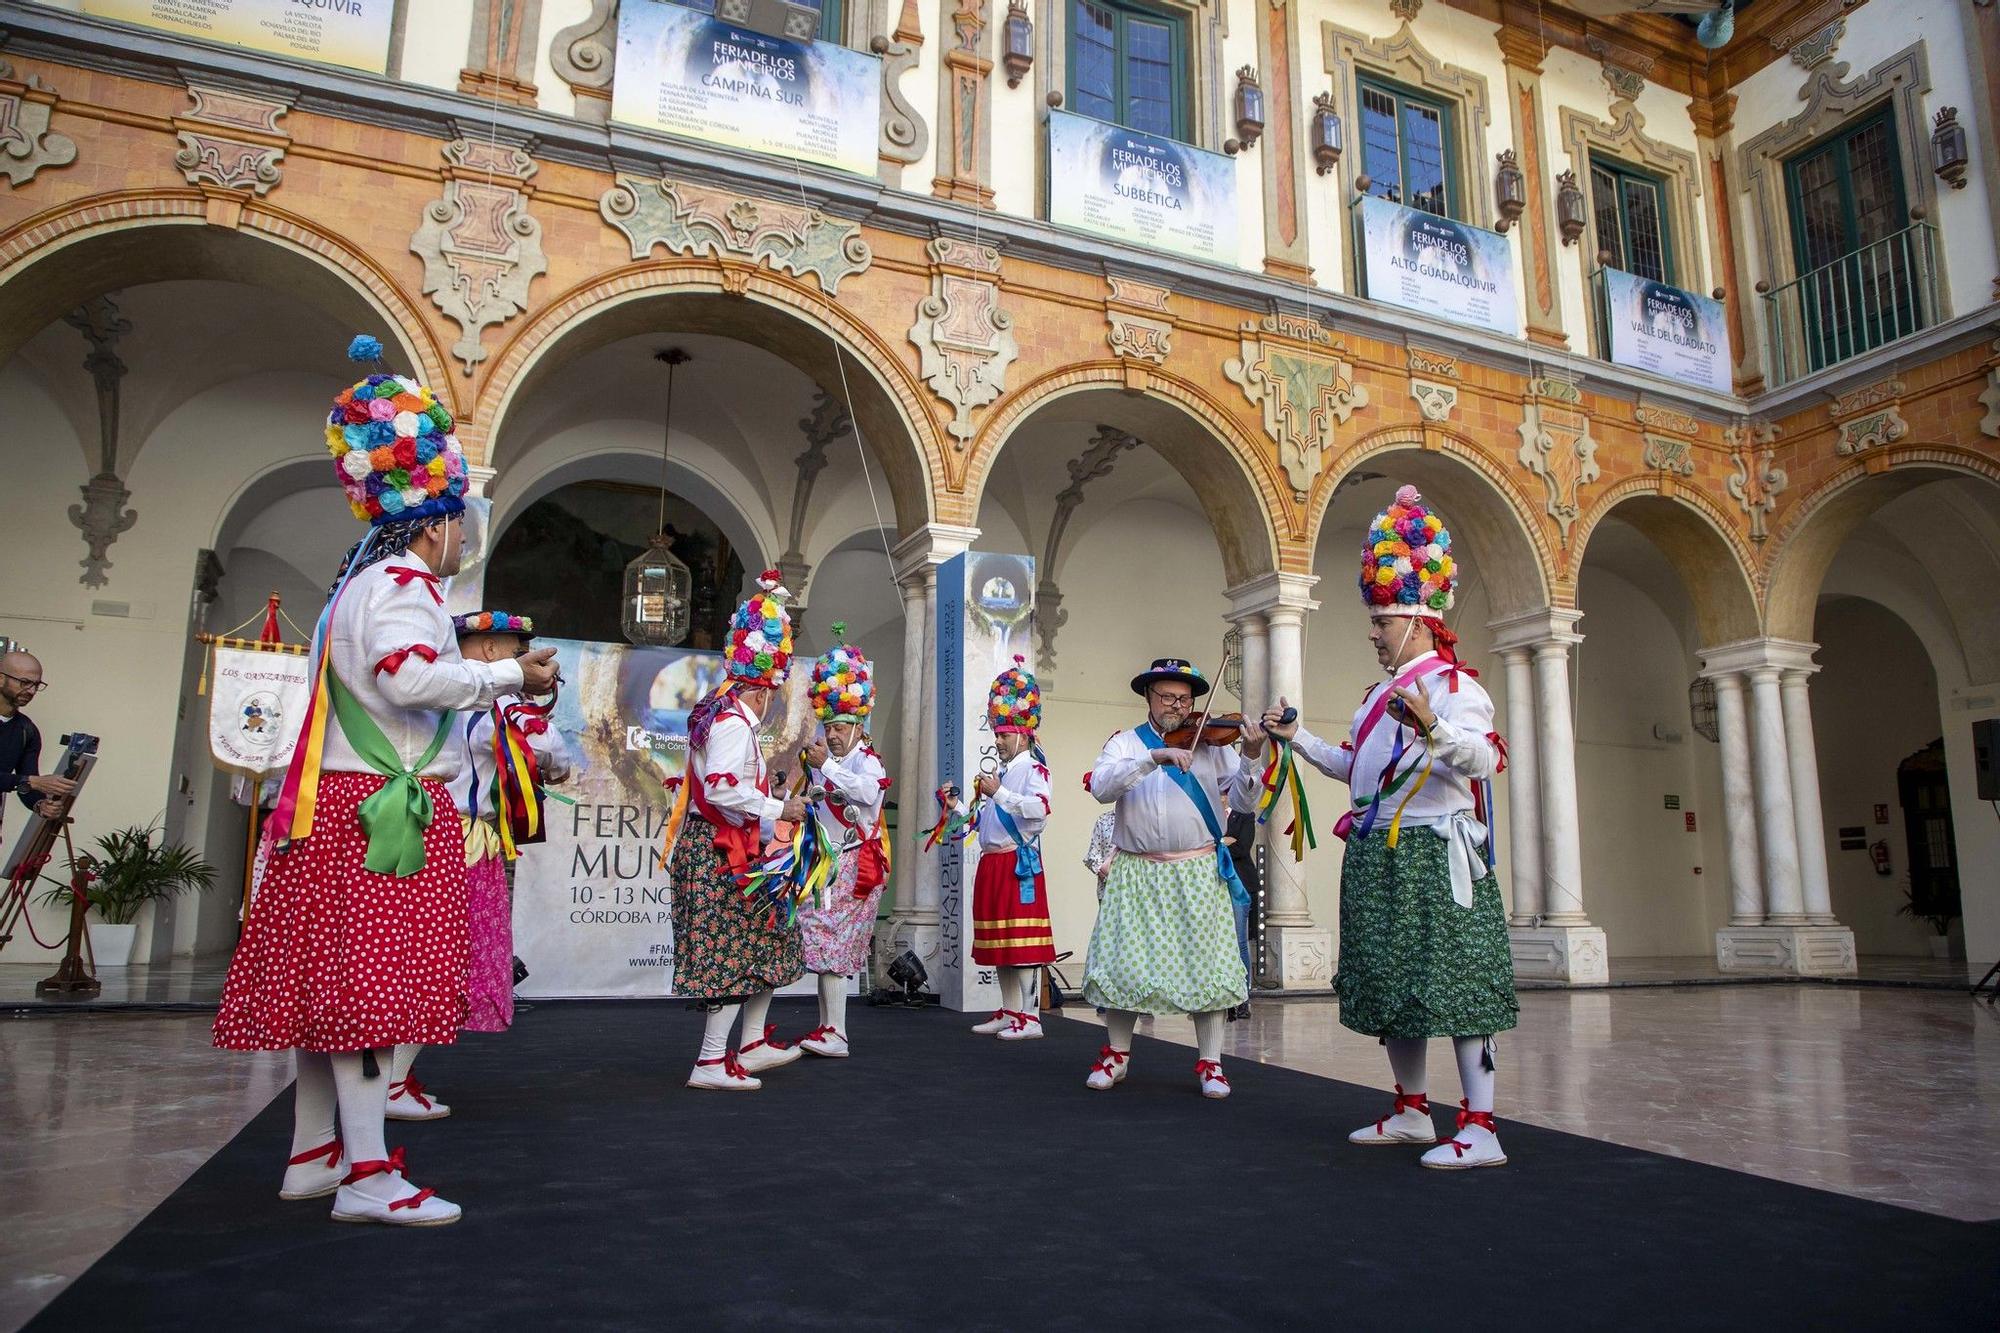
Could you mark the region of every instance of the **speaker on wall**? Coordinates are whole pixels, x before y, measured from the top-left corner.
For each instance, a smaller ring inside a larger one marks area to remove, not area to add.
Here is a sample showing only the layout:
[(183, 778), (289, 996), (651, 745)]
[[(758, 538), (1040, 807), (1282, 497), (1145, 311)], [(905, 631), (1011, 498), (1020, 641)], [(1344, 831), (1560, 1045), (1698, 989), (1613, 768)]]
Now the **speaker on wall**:
[(1974, 764), (1977, 798), (1989, 801), (2000, 800), (2000, 719), (1985, 719), (1973, 722)]

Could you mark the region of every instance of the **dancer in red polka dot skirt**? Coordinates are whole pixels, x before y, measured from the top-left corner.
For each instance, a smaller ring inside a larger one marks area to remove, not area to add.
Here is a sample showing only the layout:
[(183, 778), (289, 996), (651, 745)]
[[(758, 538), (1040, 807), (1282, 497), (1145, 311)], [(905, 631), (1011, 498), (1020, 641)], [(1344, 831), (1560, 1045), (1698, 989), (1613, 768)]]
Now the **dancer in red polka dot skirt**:
[[(468, 1007), (465, 843), (446, 784), (457, 772), (459, 750), (447, 744), (455, 711), (486, 706), (502, 693), (545, 693), (554, 682), (553, 649), (494, 664), (462, 660), (445, 607), (442, 582), (459, 568), (465, 467), (448, 412), (416, 381), (380, 372), (340, 394), (325, 433), (356, 516), (370, 518), (372, 531), (348, 553), (314, 636), (315, 694), (271, 824), (273, 846), (229, 971), (213, 1033), (216, 1046), (234, 1050), (294, 1050), (297, 1070), (293, 1151), (279, 1196), (288, 1200), (334, 1196), (332, 1217), (344, 1221), (434, 1226), (458, 1220), (460, 1208), (407, 1180), (402, 1150), (387, 1151), (384, 1128), (391, 1047), (453, 1042)], [(363, 336), (349, 350), (356, 361), (379, 359), (380, 343)]]

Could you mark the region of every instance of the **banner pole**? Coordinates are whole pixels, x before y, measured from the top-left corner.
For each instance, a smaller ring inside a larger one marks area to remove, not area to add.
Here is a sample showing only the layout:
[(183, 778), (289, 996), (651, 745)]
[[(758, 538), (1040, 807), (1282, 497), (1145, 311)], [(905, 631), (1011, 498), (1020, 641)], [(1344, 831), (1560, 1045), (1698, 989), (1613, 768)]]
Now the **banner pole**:
[(247, 922), (247, 913), (249, 908), (255, 868), (255, 860), (259, 839), (262, 813), (261, 806), (261, 794), (263, 779), (253, 779), (249, 809), (248, 833), (246, 847), (246, 859), (243, 874), (241, 912), (241, 919)]

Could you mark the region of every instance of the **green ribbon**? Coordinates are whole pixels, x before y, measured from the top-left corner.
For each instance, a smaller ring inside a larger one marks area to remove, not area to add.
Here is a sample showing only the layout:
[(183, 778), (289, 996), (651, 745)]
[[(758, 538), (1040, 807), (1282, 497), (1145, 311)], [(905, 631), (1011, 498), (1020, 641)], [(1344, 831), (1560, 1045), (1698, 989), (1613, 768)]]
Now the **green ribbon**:
[(364, 868), (370, 872), (404, 878), (420, 873), (426, 863), (424, 835), (434, 815), (433, 802), (417, 774), (437, 757), (448, 735), (454, 713), (445, 711), (427, 751), (409, 768), (402, 765), (400, 755), (362, 705), (329, 668), (327, 677), (335, 718), (345, 738), (364, 762), (387, 779), (383, 787), (359, 805), (358, 817), (367, 839)]

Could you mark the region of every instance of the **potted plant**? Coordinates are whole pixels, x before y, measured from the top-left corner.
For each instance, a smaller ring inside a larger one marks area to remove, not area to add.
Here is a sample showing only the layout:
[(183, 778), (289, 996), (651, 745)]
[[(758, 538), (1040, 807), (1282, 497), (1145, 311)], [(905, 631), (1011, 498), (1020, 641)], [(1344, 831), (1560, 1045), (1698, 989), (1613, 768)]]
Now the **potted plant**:
[[(123, 966), (129, 962), (136, 935), (135, 917), (146, 903), (169, 899), (192, 890), (206, 890), (213, 882), (216, 870), (189, 847), (154, 840), (161, 830), (132, 826), (99, 837), (96, 854), (78, 854), (72, 868), (83, 872), (92, 916), (88, 923), (91, 953), (98, 967)], [(64, 906), (72, 900), (69, 885), (58, 885), (44, 896), (49, 905)]]
[(1959, 916), (1958, 904), (1945, 895), (1931, 895), (1922, 901), (1906, 879), (1903, 887), (1906, 902), (1897, 909), (1898, 914), (1922, 919), (1930, 925), (1934, 934), (1927, 939), (1931, 956), (1938, 959), (1949, 959), (1951, 946), (1949, 936), (1952, 924)]

